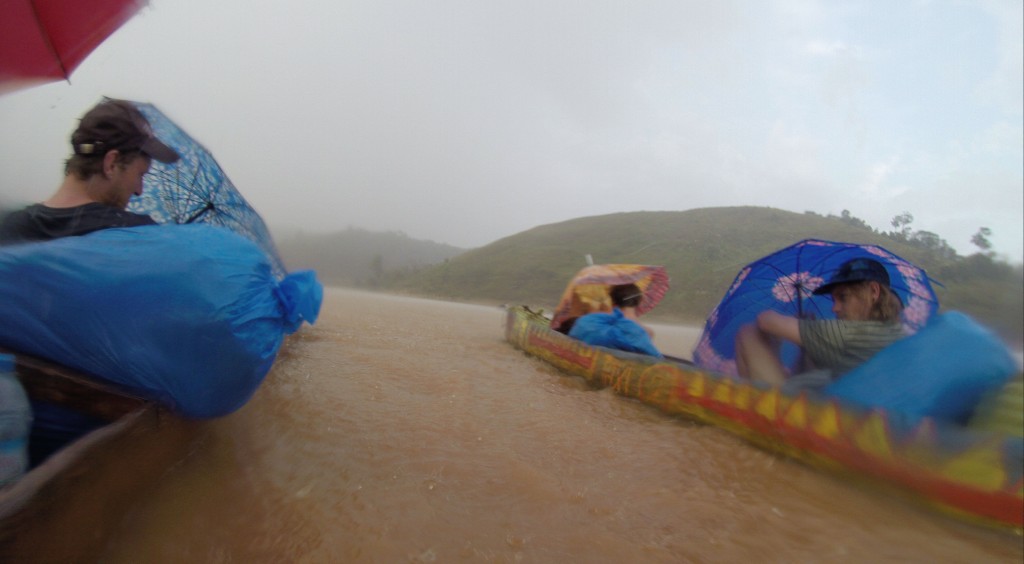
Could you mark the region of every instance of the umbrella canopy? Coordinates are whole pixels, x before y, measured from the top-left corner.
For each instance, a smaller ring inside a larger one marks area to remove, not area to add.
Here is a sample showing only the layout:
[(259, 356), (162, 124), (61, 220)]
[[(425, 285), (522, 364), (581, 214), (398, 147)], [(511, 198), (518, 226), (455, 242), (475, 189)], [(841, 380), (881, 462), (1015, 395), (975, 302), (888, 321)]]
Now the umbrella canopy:
[(160, 224), (204, 223), (225, 227), (256, 242), (268, 256), (278, 279), (283, 278), (286, 273), (269, 232), (263, 220), (238, 191), (209, 151), (152, 105), (147, 103), (132, 102), (148, 120), (156, 137), (175, 150), (182, 157), (176, 163), (166, 164), (154, 160), (149, 173), (145, 176), (142, 194), (131, 198), (127, 210), (147, 214)]
[(551, 324), (552, 329), (559, 330), (565, 322), (589, 313), (612, 311), (612, 305), (609, 291), (612, 286), (632, 283), (637, 285), (644, 294), (641, 304), (637, 307), (637, 313), (642, 314), (652, 310), (664, 296), (669, 287), (669, 278), (663, 266), (624, 264), (589, 265), (578, 272), (568, 284), (556, 309)]
[[(879, 246), (808, 239), (799, 242), (749, 264), (741, 270), (723, 299), (707, 319), (703, 333), (692, 356), (697, 365), (721, 373), (737, 375), (735, 356), (735, 338), (741, 326), (754, 322), (759, 313), (768, 309), (799, 318), (834, 319), (831, 296), (812, 294), (814, 290), (825, 283), (845, 261), (860, 257), (874, 259), (884, 266), (890, 278), (890, 287), (900, 298), (904, 306), (901, 318), (905, 331), (912, 333), (923, 327), (938, 308), (938, 300), (925, 271)], [(792, 343), (783, 343), (782, 362), (791, 372), (796, 370), (800, 349)]]
[(0, 93), (37, 82), (66, 79), (93, 50), (147, 3), (143, 0), (0, 0)]

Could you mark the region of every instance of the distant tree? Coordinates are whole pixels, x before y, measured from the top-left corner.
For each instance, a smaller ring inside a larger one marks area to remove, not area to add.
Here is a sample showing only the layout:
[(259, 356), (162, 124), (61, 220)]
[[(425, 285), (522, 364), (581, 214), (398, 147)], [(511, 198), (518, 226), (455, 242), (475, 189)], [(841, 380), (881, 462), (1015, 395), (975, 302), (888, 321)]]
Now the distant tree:
[(848, 225), (868, 230), (872, 230), (872, 228), (863, 220), (852, 215), (849, 210), (844, 209), (841, 213), (840, 220)]
[(383, 259), (380, 253), (374, 255), (371, 261), (371, 286), (375, 287), (379, 287), (382, 281), (384, 274)]
[(935, 269), (937, 275), (952, 282), (981, 281), (991, 282), (1000, 281), (1019, 286), (1024, 280), (1024, 273), (1021, 269), (1021, 265), (1014, 266), (986, 254), (977, 253), (969, 256), (964, 257)]
[(914, 233), (908, 242), (923, 249), (929, 253), (933, 259), (940, 261), (949, 261), (955, 259), (957, 255), (956, 251), (949, 246), (947, 242), (936, 234), (928, 231), (921, 230)]
[(971, 237), (971, 243), (977, 247), (982, 253), (987, 255), (991, 253), (992, 245), (989, 238), (992, 234), (991, 228), (986, 227), (982, 227)]
[(910, 225), (914, 219), (913, 215), (907, 211), (906, 211), (892, 218), (891, 223), (892, 227), (896, 230), (890, 234), (895, 238), (905, 241), (909, 239), (912, 231)]
[(939, 247), (942, 241), (937, 234), (927, 231), (921, 230), (914, 233), (911, 239), (912, 242), (926, 249), (935, 249)]

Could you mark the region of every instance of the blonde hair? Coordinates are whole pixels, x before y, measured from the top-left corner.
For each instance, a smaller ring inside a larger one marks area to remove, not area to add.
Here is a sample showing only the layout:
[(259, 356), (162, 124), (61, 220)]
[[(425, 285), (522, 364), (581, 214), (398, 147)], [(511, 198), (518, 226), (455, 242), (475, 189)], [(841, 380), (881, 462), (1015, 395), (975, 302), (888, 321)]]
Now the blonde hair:
[(873, 282), (879, 285), (880, 290), (878, 298), (872, 303), (868, 316), (868, 320), (889, 323), (898, 323), (903, 309), (903, 305), (900, 299), (887, 285), (874, 281), (849, 282), (849, 287), (855, 292), (869, 295), (870, 291), (870, 284)]

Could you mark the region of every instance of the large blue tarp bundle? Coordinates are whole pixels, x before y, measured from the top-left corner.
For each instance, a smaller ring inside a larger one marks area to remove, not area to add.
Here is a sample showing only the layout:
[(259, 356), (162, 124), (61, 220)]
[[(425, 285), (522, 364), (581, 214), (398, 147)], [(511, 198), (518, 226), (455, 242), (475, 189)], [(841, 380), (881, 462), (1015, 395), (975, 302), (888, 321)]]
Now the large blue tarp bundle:
[(965, 424), (972, 415), (975, 407), (985, 394), (1000, 389), (1018, 369), (1011, 354), (996, 335), (963, 313), (952, 311), (934, 317), (922, 330), (891, 345), (854, 370), (842, 376), (823, 390), (823, 394), (847, 403), (870, 409), (884, 409), (894, 418), (900, 418), (912, 426), (925, 416)]
[(0, 345), (55, 361), (161, 402), (187, 418), (217, 417), (238, 409), (251, 397), (271, 367), (285, 335), (296, 331), (303, 322), (314, 323), (322, 300), (322, 288), (311, 271), (292, 273), (279, 280), (267, 255), (255, 243), (224, 228), (205, 225), (171, 225), (102, 230), (85, 236), (0, 248)]

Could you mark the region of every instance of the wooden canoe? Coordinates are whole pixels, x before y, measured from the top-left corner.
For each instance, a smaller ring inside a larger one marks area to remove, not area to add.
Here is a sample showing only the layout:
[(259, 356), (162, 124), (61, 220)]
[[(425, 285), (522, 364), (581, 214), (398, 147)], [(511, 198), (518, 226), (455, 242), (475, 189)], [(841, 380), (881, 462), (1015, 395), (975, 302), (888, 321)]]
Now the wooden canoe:
[(156, 404), (100, 383), (72, 370), (35, 357), (16, 354), (16, 374), (31, 399), (51, 402), (109, 422), (64, 447), (27, 473), (18, 481), (0, 491), (0, 561), (6, 562), (91, 560), (101, 552), (110, 534), (131, 504), (160, 478), (163, 472), (186, 456), (190, 444), (198, 438), (199, 424), (181, 419)]
[(967, 520), (1020, 534), (1024, 531), (1024, 438), (1013, 434), (942, 423), (927, 419), (910, 429), (879, 411), (864, 411), (806, 395), (788, 396), (772, 388), (702, 370), (692, 365), (587, 345), (550, 329), (548, 318), (525, 307), (512, 307), (507, 312), (506, 338), (512, 345), (570, 374), (580, 376), (596, 387), (612, 387), (616, 392), (658, 407), (665, 412), (721, 427), (763, 448), (788, 456), (816, 467), (903, 494), (926, 505)]

